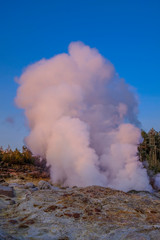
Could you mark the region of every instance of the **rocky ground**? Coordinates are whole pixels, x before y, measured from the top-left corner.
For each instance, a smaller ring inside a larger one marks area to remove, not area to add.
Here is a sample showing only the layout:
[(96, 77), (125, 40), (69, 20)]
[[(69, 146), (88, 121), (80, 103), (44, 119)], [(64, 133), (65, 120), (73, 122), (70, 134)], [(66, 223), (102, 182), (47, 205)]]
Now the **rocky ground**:
[(58, 186), (54, 186), (48, 181), (37, 179), (22, 179), (8, 179), (0, 181), (0, 240), (19, 240), (23, 239), (30, 240), (81, 240), (103, 240), (125, 240), (141, 240), (160, 239), (160, 192), (153, 193), (132, 191), (127, 193), (97, 186), (92, 186), (84, 188), (65, 188)]

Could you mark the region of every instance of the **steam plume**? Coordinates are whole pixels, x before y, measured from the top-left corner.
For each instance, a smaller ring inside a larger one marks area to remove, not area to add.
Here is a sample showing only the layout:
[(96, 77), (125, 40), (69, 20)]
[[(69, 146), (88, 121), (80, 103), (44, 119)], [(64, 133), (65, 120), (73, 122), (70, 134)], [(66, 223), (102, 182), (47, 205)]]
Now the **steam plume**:
[(19, 79), (19, 86), (16, 99), (18, 107), (25, 109), (25, 114), (28, 120), (30, 130), (30, 134), (25, 140), (29, 148), (36, 154), (46, 157), (48, 163), (51, 164), (51, 176), (53, 182), (59, 182), (71, 186), (75, 185), (79, 186), (96, 185), (106, 186), (126, 191), (131, 189), (142, 190), (151, 190), (146, 172), (137, 158), (137, 145), (140, 139), (140, 130), (135, 126), (139, 123), (136, 116), (137, 110), (137, 104), (135, 96), (130, 90), (130, 86), (126, 84), (124, 80), (119, 78), (112, 64), (101, 56), (96, 49), (92, 49), (80, 42), (74, 42), (69, 45), (69, 54), (60, 54), (48, 60), (44, 59), (28, 67)]

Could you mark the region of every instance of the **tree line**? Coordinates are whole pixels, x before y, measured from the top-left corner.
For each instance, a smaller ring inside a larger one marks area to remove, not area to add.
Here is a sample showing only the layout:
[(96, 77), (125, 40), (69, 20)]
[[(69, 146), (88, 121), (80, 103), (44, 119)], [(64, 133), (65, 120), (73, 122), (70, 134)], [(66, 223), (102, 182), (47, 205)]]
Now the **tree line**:
[(145, 163), (146, 161), (148, 169), (153, 170), (155, 173), (160, 172), (160, 132), (158, 132), (154, 129), (152, 128), (149, 132), (145, 132), (144, 130), (141, 131), (142, 139), (143, 139), (142, 143), (139, 144), (138, 149), (138, 153), (140, 161)]
[[(138, 149), (137, 153), (141, 162), (147, 162), (147, 168), (153, 170), (155, 173), (160, 172), (160, 132), (155, 131), (153, 128), (148, 132), (143, 131), (145, 130), (141, 130), (142, 140), (142, 142), (138, 145)], [(9, 147), (6, 149), (2, 149), (4, 148), (0, 147), (0, 166), (7, 165), (7, 166), (18, 165), (26, 165), (24, 164), (39, 165), (45, 168), (46, 166), (46, 160), (34, 155), (33, 154), (26, 146), (22, 146), (22, 151), (20, 151), (16, 148), (17, 149), (13, 150)]]
[(44, 170), (48, 169), (45, 158), (41, 158), (40, 156), (36, 156), (25, 146), (22, 147), (22, 151), (18, 150), (17, 148), (14, 150), (11, 149), (10, 146), (6, 149), (3, 149), (3, 147), (0, 147), (0, 166), (3, 167), (11, 167), (15, 165), (31, 165), (38, 166), (44, 169)]

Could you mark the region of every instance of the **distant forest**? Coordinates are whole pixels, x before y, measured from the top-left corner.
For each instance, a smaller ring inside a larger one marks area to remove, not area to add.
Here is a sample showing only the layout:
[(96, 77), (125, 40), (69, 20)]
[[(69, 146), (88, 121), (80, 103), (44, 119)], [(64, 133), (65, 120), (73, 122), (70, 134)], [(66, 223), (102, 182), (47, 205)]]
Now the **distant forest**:
[[(152, 128), (148, 133), (143, 130), (141, 132), (142, 137), (143, 141), (138, 146), (138, 152), (139, 160), (144, 163), (144, 165), (147, 169), (151, 170), (155, 173), (156, 173), (160, 172), (160, 132), (156, 131)], [(21, 151), (20, 151), (16, 148), (17, 149), (13, 150), (9, 147), (6, 149), (2, 149), (4, 148), (0, 147), (0, 167), (10, 167), (16, 165), (36, 165), (34, 166), (40, 165), (46, 168), (46, 160), (42, 159), (38, 156), (34, 156), (30, 150), (25, 146), (23, 146)]]
[(46, 164), (46, 161), (43, 157), (43, 159), (39, 156), (32, 155), (34, 154), (25, 146), (22, 147), (22, 151), (19, 151), (17, 148), (14, 150), (11, 149), (10, 146), (6, 149), (2, 149), (4, 148), (0, 147), (0, 167), (12, 167), (16, 166), (17, 167), (19, 165), (24, 166), (22, 165), (36, 166), (40, 167), (46, 171), (48, 168)]
[(10, 147), (9, 145), (8, 148), (4, 150), (2, 146), (0, 149), (0, 160), (1, 164), (7, 163), (9, 166), (13, 164), (34, 164), (34, 163), (37, 158), (38, 157), (34, 157), (32, 153), (27, 147), (23, 146), (22, 148), (22, 152), (20, 152), (17, 148), (13, 151)]
[(160, 172), (160, 132), (155, 131), (153, 128), (147, 133), (143, 130), (141, 131), (142, 139), (143, 137), (143, 141), (140, 145), (139, 143), (138, 150), (139, 160), (144, 163), (144, 164), (147, 168), (147, 169), (151, 170), (155, 173), (156, 173)]

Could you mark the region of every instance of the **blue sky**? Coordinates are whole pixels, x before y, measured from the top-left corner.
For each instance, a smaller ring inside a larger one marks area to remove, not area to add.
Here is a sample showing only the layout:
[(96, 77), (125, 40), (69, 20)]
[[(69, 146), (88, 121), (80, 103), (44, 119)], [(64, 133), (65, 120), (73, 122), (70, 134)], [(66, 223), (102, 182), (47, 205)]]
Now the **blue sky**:
[(109, 59), (114, 65), (119, 75), (135, 88), (139, 98), (139, 119), (142, 124), (142, 128), (148, 131), (153, 126), (158, 132), (160, 129), (160, 60), (160, 0), (104, 0), (38, 0), (8, 0), (4, 1), (0, 0), (0, 81), (1, 85), (0, 90), (0, 145), (5, 147), (9, 144), (12, 147), (20, 147), (23, 143), (24, 138), (28, 132), (26, 123), (23, 115), (23, 111), (16, 108), (14, 103), (14, 99), (18, 85), (14, 81), (15, 77), (20, 75), (25, 67), (43, 58), (49, 58), (61, 52), (67, 52), (67, 48), (70, 42), (80, 40), (92, 47), (96, 47), (102, 55)]

